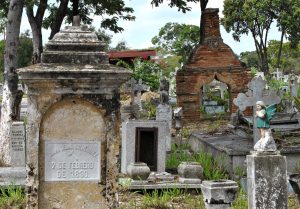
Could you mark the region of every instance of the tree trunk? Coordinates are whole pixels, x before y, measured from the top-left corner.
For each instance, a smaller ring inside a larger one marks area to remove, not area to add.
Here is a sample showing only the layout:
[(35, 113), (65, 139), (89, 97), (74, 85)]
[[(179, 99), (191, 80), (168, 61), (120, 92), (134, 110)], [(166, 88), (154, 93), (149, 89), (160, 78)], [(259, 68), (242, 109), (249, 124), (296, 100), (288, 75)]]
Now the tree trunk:
[(19, 37), (21, 20), (24, 2), (24, 0), (10, 0), (7, 25), (6, 29), (7, 31), (7, 35), (5, 44), (4, 67), (4, 77), (3, 96), (1, 112), (1, 128), (0, 126), (1, 133), (0, 148), (1, 158), (4, 163), (9, 165), (11, 160), (10, 155), (10, 129), (12, 121), (18, 117), (18, 109), (19, 105), (17, 100), (20, 96), (20, 92), (18, 90), (18, 76), (16, 72), (17, 62), (17, 51), (19, 43)]
[(283, 40), (285, 32), (283, 29), (282, 31), (280, 43), (279, 50), (277, 55), (276, 68), (279, 68), (280, 66), (280, 62), (282, 50)]
[(79, 15), (79, 0), (72, 0), (73, 13), (72, 11), (73, 14), (73, 17)]
[(36, 16), (34, 16), (33, 11), (33, 7), (29, 5), (26, 6), (26, 11), (28, 19), (29, 22), (31, 27), (33, 38), (33, 47), (32, 64), (40, 63), (41, 59), (41, 53), (43, 52), (42, 37), (42, 23), (45, 11), (47, 7), (47, 0), (40, 0), (40, 1), (36, 14)]
[(61, 25), (63, 21), (63, 20), (67, 13), (67, 9), (69, 0), (61, 0), (61, 2), (59, 6), (58, 10), (56, 14), (55, 21), (50, 25), (51, 31), (51, 33), (49, 39), (50, 41), (58, 31), (59, 33), (60, 27), (61, 29)]
[(27, 8), (27, 14), (29, 22), (31, 27), (32, 33), (33, 49), (32, 60), (32, 64), (40, 63), (41, 59), (41, 53), (43, 52), (42, 37), (42, 29), (40, 25), (38, 24), (37, 23), (33, 17), (34, 16), (30, 17), (28, 10)]

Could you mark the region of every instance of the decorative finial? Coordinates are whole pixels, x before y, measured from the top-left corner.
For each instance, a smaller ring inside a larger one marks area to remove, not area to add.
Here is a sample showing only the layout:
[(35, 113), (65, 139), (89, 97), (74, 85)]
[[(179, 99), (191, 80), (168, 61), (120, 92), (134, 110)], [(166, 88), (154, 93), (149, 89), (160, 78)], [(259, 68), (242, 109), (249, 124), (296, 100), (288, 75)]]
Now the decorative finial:
[(73, 21), (72, 26), (80, 26), (80, 17), (78, 14), (77, 16), (73, 16)]

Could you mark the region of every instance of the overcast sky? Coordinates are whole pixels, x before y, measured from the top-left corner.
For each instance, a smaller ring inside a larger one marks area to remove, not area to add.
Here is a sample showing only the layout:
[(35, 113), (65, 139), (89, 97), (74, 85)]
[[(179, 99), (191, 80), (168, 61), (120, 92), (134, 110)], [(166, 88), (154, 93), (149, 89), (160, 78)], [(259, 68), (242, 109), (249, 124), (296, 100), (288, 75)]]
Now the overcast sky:
[[(141, 49), (151, 47), (151, 38), (158, 34), (160, 28), (164, 26), (168, 22), (173, 22), (189, 24), (200, 25), (200, 4), (188, 4), (192, 7), (192, 11), (186, 13), (178, 12), (176, 8), (171, 8), (167, 6), (167, 1), (159, 7), (154, 7), (150, 4), (151, 0), (125, 0), (126, 5), (135, 9), (134, 15), (136, 16), (136, 21), (120, 21), (119, 25), (124, 28), (124, 32), (117, 34), (109, 33), (113, 35), (111, 46), (115, 46), (120, 41), (124, 40), (131, 49)], [(231, 35), (226, 32), (221, 25), (221, 34), (224, 42), (230, 46), (237, 55), (244, 51), (251, 51), (256, 50), (251, 36), (244, 36), (241, 38), (241, 42), (234, 41)], [(222, 18), (223, 0), (210, 0), (208, 4), (207, 8), (219, 8), (219, 14)], [(270, 31), (269, 40), (274, 39), (279, 40), (280, 36), (275, 27)], [(28, 21), (24, 11), (21, 30), (30, 29)], [(44, 42), (47, 42), (49, 35), (49, 31), (43, 31), (43, 36)], [(98, 17), (94, 17), (94, 23), (99, 23)], [(97, 29), (99, 26), (95, 24)]]

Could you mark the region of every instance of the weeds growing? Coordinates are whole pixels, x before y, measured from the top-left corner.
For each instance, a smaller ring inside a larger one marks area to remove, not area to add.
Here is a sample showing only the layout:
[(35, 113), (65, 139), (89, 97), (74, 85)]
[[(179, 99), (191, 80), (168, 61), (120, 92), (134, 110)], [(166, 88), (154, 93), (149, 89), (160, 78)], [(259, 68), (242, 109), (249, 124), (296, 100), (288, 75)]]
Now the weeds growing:
[(4, 187), (0, 187), (0, 193), (1, 191), (0, 200), (0, 208), (3, 209), (21, 209), (25, 208), (25, 195), (21, 187), (13, 184), (10, 185), (5, 188)]
[(223, 166), (224, 156), (220, 156), (218, 160), (214, 160), (213, 156), (210, 153), (204, 152), (203, 151), (198, 153), (195, 156), (195, 161), (199, 163), (200, 163), (201, 167), (202, 165), (204, 178), (206, 180), (228, 179), (229, 177)]

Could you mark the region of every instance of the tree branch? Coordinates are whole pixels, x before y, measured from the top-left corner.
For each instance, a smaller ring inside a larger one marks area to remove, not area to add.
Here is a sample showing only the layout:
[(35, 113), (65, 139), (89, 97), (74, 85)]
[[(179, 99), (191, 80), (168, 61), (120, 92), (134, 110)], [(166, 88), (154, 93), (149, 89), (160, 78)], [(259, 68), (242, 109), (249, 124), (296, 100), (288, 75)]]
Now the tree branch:
[(51, 33), (49, 39), (50, 41), (58, 31), (59, 33), (60, 28), (64, 18), (65, 17), (67, 12), (67, 8), (69, 0), (61, 0), (61, 2), (57, 11), (56, 15), (55, 20), (50, 26), (51, 30)]

